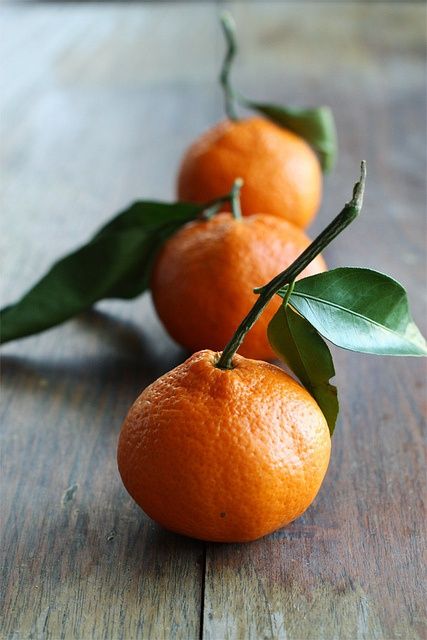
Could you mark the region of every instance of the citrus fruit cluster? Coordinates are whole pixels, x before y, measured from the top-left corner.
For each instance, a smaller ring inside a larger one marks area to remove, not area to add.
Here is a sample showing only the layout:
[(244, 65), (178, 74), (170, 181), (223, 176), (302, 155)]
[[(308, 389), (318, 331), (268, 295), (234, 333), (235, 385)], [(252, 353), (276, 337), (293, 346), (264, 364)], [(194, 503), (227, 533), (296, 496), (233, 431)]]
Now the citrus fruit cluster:
[[(257, 299), (222, 351), (202, 350), (146, 388), (129, 411), (121, 430), (118, 447), (119, 470), (127, 490), (148, 515), (172, 531), (206, 540), (228, 542), (251, 541), (289, 523), (305, 511), (319, 491), (329, 463), (332, 435), (338, 411), (337, 391), (328, 381), (335, 373), (329, 351), (320, 332), (340, 346), (368, 352), (408, 355), (426, 355), (427, 347), (410, 316), (405, 295), (400, 285), (382, 274), (361, 269), (340, 269), (296, 281), (325, 247), (354, 220), (362, 206), (366, 170), (363, 162), (361, 179), (355, 186), (352, 199), (335, 219), (289, 266), (256, 291)], [(303, 387), (281, 369), (271, 364), (237, 355), (236, 351), (248, 341), (252, 348), (260, 345), (266, 322), (269, 341), (303, 383)], [(200, 254), (200, 242), (191, 242), (199, 233), (197, 224), (186, 227), (177, 237), (187, 249), (191, 267), (195, 253), (197, 263), (214, 264), (207, 253)], [(154, 274), (169, 280), (168, 286), (173, 297), (173, 274), (168, 273), (168, 258), (174, 266), (174, 241), (173, 237), (161, 252)], [(210, 243), (223, 236), (221, 227), (230, 221), (219, 214), (213, 226), (208, 226)], [(215, 306), (209, 303), (209, 293), (198, 291), (207, 313), (217, 314)], [(271, 320), (269, 305), (278, 292), (284, 299)], [(253, 226), (266, 223), (262, 218), (254, 216)], [(197, 282), (197, 272), (190, 267), (188, 275)], [(233, 306), (233, 300), (224, 298), (224, 304)], [(363, 277), (365, 290), (360, 290)]]
[[(237, 178), (244, 184), (238, 203), (234, 197), (224, 202), (221, 212), (212, 219), (190, 223), (167, 241), (161, 250), (154, 268), (150, 287), (158, 315), (171, 337), (192, 352), (205, 347), (218, 351), (231, 336), (241, 317), (249, 311), (256, 297), (252, 290), (291, 264), (311, 242), (303, 230), (313, 219), (319, 208), (322, 190), (322, 167), (318, 156), (304, 136), (310, 141), (311, 128), (296, 114), (282, 126), (270, 118), (255, 116), (239, 119), (237, 113), (238, 96), (230, 84), (230, 69), (236, 48), (234, 25), (230, 16), (224, 13), (222, 23), (228, 46), (221, 75), (228, 118), (201, 135), (185, 152), (178, 171), (177, 192), (179, 200), (200, 203), (211, 201), (230, 191)], [(275, 357), (268, 340), (266, 329), (280, 303), (275, 300), (246, 338), (240, 354), (250, 358), (270, 360)], [(325, 261), (318, 255), (301, 276), (311, 275), (326, 270)], [(317, 121), (317, 110), (309, 122)], [(289, 126), (304, 134), (298, 136)]]
[[(328, 271), (320, 252), (354, 220), (362, 208), (366, 171), (364, 162), (352, 197), (337, 217), (311, 242), (304, 230), (316, 214), (322, 193), (322, 172), (332, 167), (335, 151), (333, 120), (328, 109), (298, 110), (251, 102), (236, 92), (230, 83), (230, 66), (235, 53), (234, 29), (229, 15), (222, 22), (228, 45), (221, 76), (228, 119), (202, 135), (185, 153), (178, 174), (178, 203), (136, 202), (105, 225), (81, 248), (58, 261), (17, 303), (2, 309), (2, 343), (39, 332), (62, 322), (104, 298), (133, 298), (150, 288), (157, 313), (172, 337), (195, 354), (145, 389), (132, 406), (121, 429), (118, 447), (118, 467), (127, 491), (150, 517), (173, 531), (205, 540), (232, 542), (254, 540), (291, 522), (305, 511), (318, 493), (329, 463), (332, 436), (338, 413), (338, 395), (331, 381), (335, 374), (332, 358), (324, 338), (345, 349), (385, 355), (427, 355), (427, 346), (411, 317), (405, 291), (395, 280), (373, 270), (344, 267)], [(237, 105), (248, 107), (263, 115), (238, 120)], [(264, 361), (279, 357), (287, 364), (299, 382), (280, 368)]]
[[(267, 330), (276, 318), (269, 305), (275, 294), (288, 285), (284, 301), (288, 303), (295, 281), (319, 256), (320, 251), (353, 220), (361, 209), (365, 176), (362, 164), (362, 178), (355, 188), (353, 199), (329, 227), (281, 273), (276, 275), (257, 292), (257, 298), (249, 312), (240, 323), (231, 339), (222, 351), (200, 350), (183, 363), (146, 388), (132, 406), (122, 426), (118, 446), (118, 466), (123, 481), (129, 493), (148, 515), (165, 527), (179, 533), (205, 540), (221, 542), (242, 542), (256, 539), (286, 525), (304, 512), (317, 495), (328, 467), (331, 448), (331, 434), (336, 417), (328, 424), (326, 414), (308, 391), (280, 368), (263, 361), (245, 358), (235, 353), (243, 342), (264, 350)], [(189, 255), (189, 264), (212, 264), (203, 246), (201, 233), (196, 223), (186, 227), (169, 242), (160, 254), (153, 277), (169, 279), (168, 288), (172, 293), (174, 274), (174, 239), (178, 239)], [(237, 223), (220, 213), (208, 229), (209, 244), (220, 250), (224, 233)], [(272, 221), (270, 217), (254, 216), (252, 226), (242, 227), (230, 235), (250, 234)], [(208, 293), (196, 290), (215, 318), (215, 305), (209, 305)], [(190, 268), (188, 277), (197, 284), (198, 272)], [(245, 248), (239, 256), (250, 264)], [(331, 402), (321, 401), (330, 413)], [(221, 302), (234, 306), (232, 297)], [(336, 395), (332, 394), (332, 413), (335, 405)], [(235, 304), (239, 305), (238, 288)], [(197, 295), (191, 298), (197, 304)]]

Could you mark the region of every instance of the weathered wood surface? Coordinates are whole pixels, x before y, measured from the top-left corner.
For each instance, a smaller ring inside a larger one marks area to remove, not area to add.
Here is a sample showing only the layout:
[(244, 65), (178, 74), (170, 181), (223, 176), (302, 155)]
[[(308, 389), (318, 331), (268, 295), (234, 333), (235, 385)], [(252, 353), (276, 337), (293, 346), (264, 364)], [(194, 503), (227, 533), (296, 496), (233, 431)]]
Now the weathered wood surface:
[[(379, 359), (348, 353), (336, 353), (342, 407), (329, 474), (315, 504), (299, 521), (274, 535), (249, 545), (206, 545), (164, 532), (146, 518), (125, 493), (116, 471), (115, 448), (121, 420), (137, 393), (153, 379), (182, 360), (185, 354), (164, 334), (146, 297), (132, 303), (102, 302), (96, 311), (45, 334), (6, 346), (2, 351), (2, 638), (97, 638), (315, 639), (425, 639), (422, 562), (424, 523), (425, 472), (422, 441), (425, 365), (414, 359)], [(136, 197), (172, 198), (175, 167), (183, 149), (197, 133), (222, 116), (222, 100), (215, 81), (222, 45), (214, 5), (22, 5), (2, 8), (1, 239), (3, 304), (14, 300), (60, 254), (78, 245), (108, 216)], [(368, 161), (369, 175), (364, 216), (326, 254), (330, 264), (370, 265), (393, 275), (407, 286), (416, 320), (422, 325), (424, 315), (425, 174), (424, 6), (405, 4), (286, 4), (263, 2), (233, 5), (242, 45), (235, 76), (249, 95), (299, 103), (328, 103), (335, 109), (340, 135), (340, 162), (326, 183), (324, 205), (312, 233), (336, 213), (347, 198), (362, 156)]]

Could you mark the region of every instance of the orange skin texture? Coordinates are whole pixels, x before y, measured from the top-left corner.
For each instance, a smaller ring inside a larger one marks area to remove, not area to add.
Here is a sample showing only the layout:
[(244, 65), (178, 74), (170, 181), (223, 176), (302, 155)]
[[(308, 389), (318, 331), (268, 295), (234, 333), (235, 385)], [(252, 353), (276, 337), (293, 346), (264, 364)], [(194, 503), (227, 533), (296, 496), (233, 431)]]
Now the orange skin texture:
[(301, 137), (261, 117), (254, 117), (234, 122), (229, 120), (221, 122), (203, 134), (188, 148), (182, 160), (177, 181), (178, 200), (203, 203), (229, 192), (235, 179), (240, 176), (244, 181), (244, 188), (241, 193), (242, 215), (251, 215), (260, 211), (286, 219), (303, 228), (312, 221), (319, 208), (322, 194), (322, 174), (319, 161), (314, 151)]
[(304, 512), (315, 498), (326, 473), (330, 457), (331, 441), (326, 421), (320, 409), (308, 392), (282, 370), (272, 364), (234, 356), (232, 370), (221, 370), (215, 367), (219, 354), (205, 350), (192, 355), (189, 359), (157, 380), (143, 391), (130, 410), (121, 429), (118, 446), (118, 467), (126, 489), (147, 515), (169, 530), (203, 540), (223, 542), (241, 542), (254, 540), (286, 525)]
[[(151, 290), (157, 313), (170, 335), (179, 343), (192, 352), (205, 348), (219, 351), (223, 349), (258, 297), (252, 289), (265, 284), (291, 264), (311, 242), (302, 230), (283, 219), (268, 215), (260, 214), (237, 220), (227, 213), (220, 213), (208, 221), (194, 221), (183, 227), (164, 244), (156, 260), (152, 273)], [(247, 335), (239, 350), (240, 354), (250, 358), (271, 360), (276, 357), (268, 341), (267, 332), (268, 324), (280, 305), (281, 299), (275, 296)], [(327, 270), (323, 257), (317, 256), (299, 277), (305, 277)]]

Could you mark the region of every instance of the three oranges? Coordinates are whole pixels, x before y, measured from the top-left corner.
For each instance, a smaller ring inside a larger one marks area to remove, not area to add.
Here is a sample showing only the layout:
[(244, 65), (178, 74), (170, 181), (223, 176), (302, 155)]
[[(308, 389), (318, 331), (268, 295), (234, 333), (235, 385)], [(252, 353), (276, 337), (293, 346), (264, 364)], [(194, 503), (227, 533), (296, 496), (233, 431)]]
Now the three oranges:
[[(331, 443), (327, 420), (311, 395), (284, 371), (264, 361), (275, 357), (268, 341), (267, 326), (281, 303), (278, 298), (273, 299), (246, 336), (239, 353), (233, 357), (231, 370), (218, 368), (219, 354), (258, 297), (253, 291), (290, 265), (311, 242), (302, 229), (311, 221), (319, 206), (322, 182), (320, 165), (313, 151), (301, 138), (259, 117), (219, 124), (196, 141), (185, 154), (178, 176), (178, 198), (199, 203), (215, 199), (229, 191), (237, 175), (244, 179), (241, 217), (234, 206), (207, 220), (203, 219), (188, 223), (163, 245), (153, 265), (150, 288), (158, 315), (173, 338), (194, 353), (188, 360), (147, 387), (131, 408), (121, 430), (118, 448), (118, 468), (127, 491), (150, 517), (172, 531), (205, 540), (231, 542), (255, 540), (291, 522), (306, 510), (319, 490), (329, 463)], [(322, 257), (318, 255), (300, 276), (312, 275), (327, 269)]]
[[(232, 205), (213, 217), (188, 223), (164, 244), (155, 260), (150, 286), (157, 313), (173, 339), (196, 354), (146, 388), (132, 406), (121, 429), (118, 447), (118, 467), (127, 491), (149, 516), (169, 530), (204, 540), (230, 542), (255, 540), (289, 523), (303, 513), (317, 495), (329, 463), (331, 443), (327, 422), (317, 403), (304, 388), (282, 370), (264, 361), (275, 357), (267, 338), (267, 326), (281, 303), (274, 298), (245, 337), (239, 353), (232, 358), (230, 369), (219, 368), (220, 353), (256, 300), (255, 288), (265, 284), (294, 261), (311, 242), (302, 230), (311, 222), (319, 207), (322, 190), (321, 166), (315, 153), (303, 139), (263, 118), (255, 117), (220, 123), (198, 138), (186, 151), (179, 170), (177, 185), (178, 199), (201, 203), (211, 201), (229, 192), (237, 176), (245, 183), (241, 199), (243, 219)], [(322, 272), (327, 268), (321, 256), (317, 256), (300, 277)]]

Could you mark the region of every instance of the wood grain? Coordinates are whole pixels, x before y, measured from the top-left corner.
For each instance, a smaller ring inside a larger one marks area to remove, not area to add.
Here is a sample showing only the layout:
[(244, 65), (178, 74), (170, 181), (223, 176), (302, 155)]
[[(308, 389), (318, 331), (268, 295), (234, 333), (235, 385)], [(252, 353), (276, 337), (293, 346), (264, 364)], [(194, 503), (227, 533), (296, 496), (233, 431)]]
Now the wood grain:
[[(116, 471), (115, 450), (119, 426), (131, 402), (147, 384), (182, 360), (186, 354), (168, 338), (155, 317), (148, 295), (131, 303), (106, 301), (80, 318), (44, 334), (7, 345), (2, 351), (2, 638), (211, 639), (421, 639), (427, 637), (424, 606), (422, 553), (425, 549), (425, 464), (423, 435), (426, 367), (421, 360), (376, 358), (336, 351), (337, 374), (342, 408), (329, 474), (315, 503), (305, 515), (285, 530), (249, 545), (207, 545), (164, 532), (143, 515), (126, 494)], [(137, 197), (167, 199), (173, 197), (174, 173), (181, 153), (194, 136), (222, 116), (222, 103), (215, 76), (223, 47), (214, 4), (100, 5), (14, 5), (1, 8), (2, 163), (0, 237), (2, 304), (15, 300), (57, 256), (80, 244), (107, 217)], [(416, 321), (426, 330), (425, 281), (426, 140), (424, 117), (424, 8), (421, 4), (229, 3), (238, 22), (241, 53), (234, 75), (247, 95), (297, 103), (328, 103), (335, 109), (340, 137), (340, 159), (334, 174), (326, 180), (323, 207), (312, 234), (336, 213), (348, 197), (363, 156), (368, 162), (369, 174), (364, 215), (327, 253), (329, 265), (366, 265), (392, 274), (407, 287)]]

